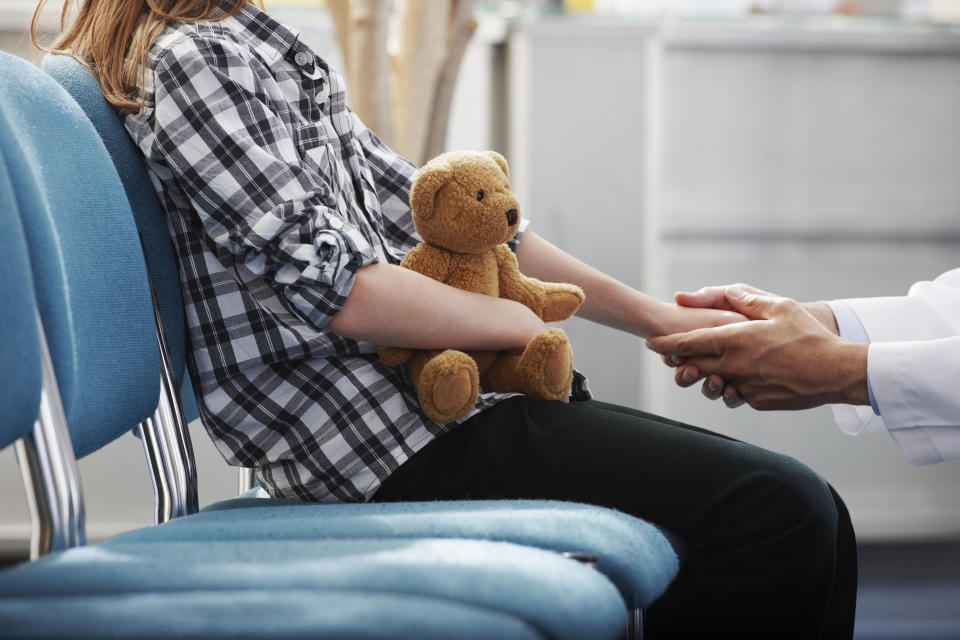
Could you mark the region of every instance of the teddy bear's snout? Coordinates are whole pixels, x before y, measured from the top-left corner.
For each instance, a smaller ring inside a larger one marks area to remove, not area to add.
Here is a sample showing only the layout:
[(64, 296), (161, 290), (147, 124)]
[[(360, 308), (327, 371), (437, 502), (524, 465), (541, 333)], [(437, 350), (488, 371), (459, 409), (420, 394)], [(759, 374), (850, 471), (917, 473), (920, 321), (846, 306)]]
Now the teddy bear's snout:
[(518, 213), (516, 209), (511, 209), (506, 212), (506, 217), (508, 224), (508, 226), (512, 226), (516, 224), (518, 219)]

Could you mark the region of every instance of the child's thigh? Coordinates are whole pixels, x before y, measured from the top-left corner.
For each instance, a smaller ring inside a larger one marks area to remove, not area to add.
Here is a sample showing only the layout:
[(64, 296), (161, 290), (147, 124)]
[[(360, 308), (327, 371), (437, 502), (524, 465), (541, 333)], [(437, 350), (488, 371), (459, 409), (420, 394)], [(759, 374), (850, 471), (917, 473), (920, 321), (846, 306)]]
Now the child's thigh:
[(611, 507), (655, 522), (681, 534), (695, 535), (736, 518), (742, 526), (760, 525), (758, 520), (791, 521), (808, 517), (811, 510), (834, 511), (827, 485), (807, 467), (788, 457), (706, 431), (631, 409), (594, 401), (566, 404), (518, 397), (500, 403), (438, 438), (399, 469), (375, 498), (381, 500), (519, 498), (571, 500)]

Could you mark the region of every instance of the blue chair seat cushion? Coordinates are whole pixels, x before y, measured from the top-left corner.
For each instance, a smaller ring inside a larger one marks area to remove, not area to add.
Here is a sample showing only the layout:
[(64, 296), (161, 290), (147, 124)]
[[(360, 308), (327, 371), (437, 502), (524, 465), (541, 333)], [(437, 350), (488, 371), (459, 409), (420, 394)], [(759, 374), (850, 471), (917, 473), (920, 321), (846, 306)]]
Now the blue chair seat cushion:
[(167, 640), (171, 638), (194, 640), (241, 640), (322, 638), (358, 640), (449, 640), (452, 636), (464, 640), (541, 640), (546, 638), (522, 620), (509, 615), (440, 599), (391, 593), (321, 590), (251, 590), (240, 591), (194, 591), (3, 598), (0, 602), (0, 618), (3, 622), (3, 637), (8, 639), (61, 640), (100, 638), (124, 638), (134, 640)]
[(561, 552), (584, 552), (597, 556), (597, 568), (615, 583), (630, 608), (644, 608), (662, 594), (678, 572), (679, 558), (669, 534), (652, 524), (612, 509), (571, 502), (543, 500), (444, 501), (350, 504), (323, 504), (255, 497), (266, 494), (257, 488), (242, 497), (214, 504), (199, 513), (169, 521), (160, 526), (141, 529), (122, 534), (106, 542), (213, 540), (370, 538), (464, 538), (502, 541)]
[(0, 573), (0, 599), (46, 596), (145, 594), (157, 592), (224, 590), (310, 590), (365, 591), (440, 599), (521, 619), (550, 638), (617, 638), (626, 620), (626, 607), (616, 588), (603, 574), (553, 552), (500, 542), (448, 539), (398, 539), (352, 540), (332, 539), (328, 540), (270, 540), (171, 542), (120, 542), (68, 549)]

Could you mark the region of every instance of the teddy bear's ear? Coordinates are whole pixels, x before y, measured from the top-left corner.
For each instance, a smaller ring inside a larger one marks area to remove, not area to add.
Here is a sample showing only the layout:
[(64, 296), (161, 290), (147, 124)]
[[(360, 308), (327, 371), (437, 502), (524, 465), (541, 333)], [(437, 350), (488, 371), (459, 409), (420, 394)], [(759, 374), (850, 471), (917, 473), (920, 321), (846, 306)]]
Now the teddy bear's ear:
[(495, 161), (507, 177), (509, 178), (510, 174), (509, 168), (506, 159), (500, 154), (492, 150), (481, 152), (487, 157)]
[(431, 218), (434, 212), (436, 196), (440, 189), (448, 183), (453, 177), (453, 172), (448, 163), (428, 163), (421, 168), (415, 179), (410, 192), (410, 202), (414, 215), (425, 220)]

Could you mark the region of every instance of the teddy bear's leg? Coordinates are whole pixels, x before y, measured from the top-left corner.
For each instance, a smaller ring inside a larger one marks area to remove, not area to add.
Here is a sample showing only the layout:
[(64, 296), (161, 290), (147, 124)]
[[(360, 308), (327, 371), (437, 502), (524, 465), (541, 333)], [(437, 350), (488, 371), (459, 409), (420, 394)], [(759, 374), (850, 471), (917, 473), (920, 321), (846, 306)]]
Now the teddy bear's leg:
[(505, 354), (498, 359), (484, 376), (484, 387), (490, 390), (509, 392), (520, 392), (533, 397), (551, 400), (561, 400), (566, 396), (572, 383), (573, 375), (572, 350), (564, 332), (559, 329), (548, 329), (537, 335), (527, 346), (522, 355), (518, 356)]
[(526, 388), (522, 383), (517, 373), (517, 365), (520, 360), (520, 356), (507, 353), (502, 353), (489, 367), (481, 377), (481, 383), (486, 391), (526, 393)]
[(479, 388), (479, 376), (476, 364), (472, 358), (463, 352), (455, 350), (447, 350), (440, 352), (418, 352), (409, 363), (411, 377), (417, 387), (421, 408), (432, 419), (441, 424), (450, 422), (466, 415), (476, 404)]
[(477, 351), (472, 350), (464, 352), (473, 359), (477, 366), (480, 377), (482, 379), (491, 366), (502, 356), (502, 352), (492, 351)]
[(564, 332), (560, 329), (554, 328), (540, 332), (526, 347), (517, 364), (517, 373), (529, 386), (528, 395), (553, 400), (563, 399), (568, 393), (573, 379), (573, 358), (572, 349)]

